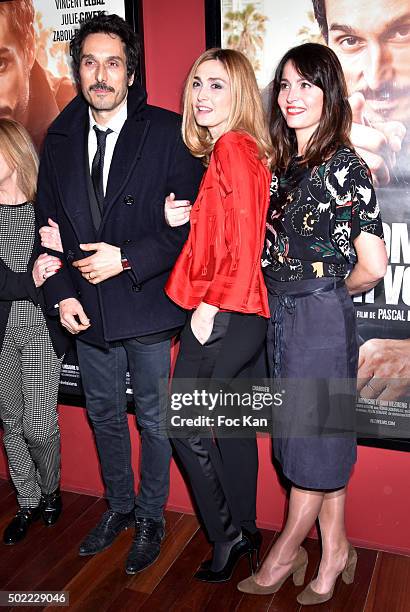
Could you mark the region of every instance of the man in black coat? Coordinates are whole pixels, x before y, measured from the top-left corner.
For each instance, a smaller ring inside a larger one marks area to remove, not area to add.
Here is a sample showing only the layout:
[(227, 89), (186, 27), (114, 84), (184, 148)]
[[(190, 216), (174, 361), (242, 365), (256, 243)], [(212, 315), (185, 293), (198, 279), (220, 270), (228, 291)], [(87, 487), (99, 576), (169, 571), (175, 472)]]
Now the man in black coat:
[[(133, 573), (142, 570), (157, 558), (164, 533), (163, 509), (168, 495), (170, 446), (163, 429), (166, 396), (163, 392), (169, 374), (170, 340), (184, 322), (185, 314), (164, 295), (163, 287), (187, 235), (187, 228), (170, 229), (165, 222), (164, 200), (171, 191), (179, 198), (194, 199), (202, 172), (200, 163), (190, 156), (180, 137), (180, 117), (173, 113), (147, 105), (145, 91), (133, 80), (138, 58), (138, 44), (133, 30), (118, 16), (101, 15), (83, 24), (71, 44), (74, 70), (81, 92), (62, 112), (49, 129), (40, 168), (38, 196), (38, 222), (43, 226), (51, 217), (59, 226), (65, 258), (64, 269), (48, 281), (45, 290), (49, 309), (58, 307), (61, 324), (77, 337), (77, 350), (88, 412), (94, 429), (109, 506), (108, 510), (80, 546), (80, 555), (92, 555), (110, 546), (117, 535), (135, 520), (136, 534), (127, 562), (126, 572)], [(133, 387), (137, 419), (141, 432), (141, 476), (139, 492), (135, 498), (126, 407), (125, 377), (128, 366)]]

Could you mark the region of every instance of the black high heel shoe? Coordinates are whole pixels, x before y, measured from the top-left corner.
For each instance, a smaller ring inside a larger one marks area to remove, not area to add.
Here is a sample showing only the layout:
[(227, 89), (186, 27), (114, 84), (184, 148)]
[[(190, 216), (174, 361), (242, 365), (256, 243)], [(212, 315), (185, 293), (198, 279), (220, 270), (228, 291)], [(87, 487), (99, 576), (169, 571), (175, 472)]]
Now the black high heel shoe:
[(247, 528), (242, 528), (242, 533), (249, 541), (252, 548), (252, 555), (254, 555), (255, 559), (252, 563), (253, 567), (252, 574), (259, 568), (260, 562), (260, 550), (262, 542), (262, 534), (258, 529), (254, 532), (249, 532)]
[(240, 559), (247, 555), (251, 573), (254, 573), (253, 552), (253, 548), (248, 538), (243, 535), (242, 539), (234, 545), (230, 551), (228, 559), (226, 563), (222, 569), (218, 571), (213, 571), (210, 567), (201, 567), (194, 576), (199, 580), (207, 582), (216, 583), (228, 581), (231, 578), (235, 568)]
[[(242, 533), (244, 537), (248, 539), (252, 549), (251, 553), (252, 555), (252, 565), (251, 570), (253, 574), (259, 567), (260, 563), (260, 550), (262, 542), (262, 535), (260, 531), (250, 532), (247, 528), (242, 527)], [(200, 568), (202, 570), (209, 570), (211, 567), (212, 559), (207, 559), (201, 563)]]

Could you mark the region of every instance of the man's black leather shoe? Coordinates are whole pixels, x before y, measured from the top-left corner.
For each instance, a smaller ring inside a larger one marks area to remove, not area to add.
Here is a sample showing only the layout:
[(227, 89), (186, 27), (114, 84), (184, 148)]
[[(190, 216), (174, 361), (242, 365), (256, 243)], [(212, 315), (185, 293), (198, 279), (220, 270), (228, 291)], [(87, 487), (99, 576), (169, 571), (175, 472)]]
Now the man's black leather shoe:
[(53, 493), (49, 494), (42, 494), (40, 502), (41, 515), (45, 525), (50, 526), (54, 525), (58, 519), (61, 513), (62, 509), (62, 501), (60, 491), (58, 488)]
[(9, 545), (13, 545), (24, 539), (31, 523), (40, 518), (40, 506), (33, 508), (22, 507), (6, 528), (3, 534), (3, 543)]
[(88, 534), (81, 544), (79, 550), (79, 556), (93, 555), (110, 547), (120, 532), (126, 529), (134, 523), (134, 509), (128, 513), (121, 513), (109, 510), (103, 514), (101, 519), (94, 529)]
[(135, 536), (127, 559), (126, 570), (126, 574), (135, 574), (143, 570), (152, 564), (159, 557), (161, 543), (165, 535), (165, 520), (156, 521), (150, 518), (136, 517), (135, 522)]

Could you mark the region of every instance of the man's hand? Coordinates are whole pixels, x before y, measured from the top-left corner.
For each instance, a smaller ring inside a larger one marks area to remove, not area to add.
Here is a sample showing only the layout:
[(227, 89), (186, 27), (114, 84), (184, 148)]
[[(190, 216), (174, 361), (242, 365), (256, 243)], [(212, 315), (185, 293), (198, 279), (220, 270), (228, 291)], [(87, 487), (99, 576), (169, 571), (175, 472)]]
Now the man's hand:
[(95, 251), (94, 254), (86, 258), (73, 262), (73, 266), (77, 268), (86, 280), (95, 285), (109, 278), (117, 275), (123, 271), (121, 260), (121, 252), (120, 248), (103, 242), (98, 243), (80, 244), (80, 248), (84, 251)]
[(406, 132), (406, 128), (402, 123), (397, 121), (375, 122), (370, 123), (366, 118), (364, 113), (365, 103), (365, 98), (361, 93), (357, 92), (350, 96), (349, 101), (352, 109), (353, 119), (352, 129), (350, 134), (351, 140), (357, 152), (364, 160), (371, 170), (375, 186), (387, 185), (390, 181), (390, 171), (395, 166), (396, 160), (396, 155), (401, 149), (401, 145)]
[(60, 321), (63, 327), (64, 327), (72, 334), (76, 334), (87, 329), (90, 325), (90, 321), (86, 315), (80, 302), (74, 298), (68, 298), (59, 302)]
[(59, 252), (63, 252), (63, 249), (59, 229), (59, 225), (50, 218), (48, 218), (48, 225), (40, 228), (39, 232), (41, 239), (41, 244), (43, 247), (51, 249)]
[(361, 397), (382, 400), (396, 400), (409, 395), (410, 389), (410, 339), (399, 340), (387, 339), (372, 339), (367, 341), (361, 346), (359, 354), (358, 389)]
[(183, 225), (189, 221), (190, 216), (190, 212), (192, 208), (189, 200), (175, 200), (175, 193), (170, 193), (167, 197), (165, 201), (165, 218), (168, 225), (172, 227), (177, 227)]

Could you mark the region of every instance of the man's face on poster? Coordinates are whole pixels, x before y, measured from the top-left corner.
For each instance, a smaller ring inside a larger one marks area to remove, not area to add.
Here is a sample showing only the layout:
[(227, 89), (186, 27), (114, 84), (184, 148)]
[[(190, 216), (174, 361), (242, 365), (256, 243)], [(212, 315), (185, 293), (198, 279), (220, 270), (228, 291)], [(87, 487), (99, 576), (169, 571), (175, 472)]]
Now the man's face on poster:
[(25, 120), (29, 97), (29, 78), (34, 56), (34, 49), (25, 49), (23, 52), (22, 41), (17, 40), (5, 14), (0, 14), (0, 117), (5, 117), (12, 118), (25, 124)]
[(342, 65), (350, 94), (359, 90), (364, 96), (366, 101), (365, 111), (366, 117), (369, 121), (399, 121), (409, 126), (410, 120), (410, 0), (325, 0), (326, 18), (329, 33), (328, 44), (336, 53)]

